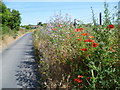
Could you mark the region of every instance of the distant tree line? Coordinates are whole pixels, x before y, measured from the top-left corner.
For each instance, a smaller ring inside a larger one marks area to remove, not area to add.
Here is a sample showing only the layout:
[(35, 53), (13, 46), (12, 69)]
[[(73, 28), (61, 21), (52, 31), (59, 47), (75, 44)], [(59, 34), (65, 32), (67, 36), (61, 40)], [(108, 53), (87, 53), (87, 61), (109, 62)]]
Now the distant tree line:
[(14, 9), (11, 10), (10, 8), (7, 8), (5, 4), (1, 1), (0, 2), (0, 18), (2, 18), (1, 22), (0, 23), (2, 26), (6, 26), (10, 28), (11, 30), (16, 29), (14, 30), (19, 30), (21, 22), (21, 17), (19, 11), (18, 11)]

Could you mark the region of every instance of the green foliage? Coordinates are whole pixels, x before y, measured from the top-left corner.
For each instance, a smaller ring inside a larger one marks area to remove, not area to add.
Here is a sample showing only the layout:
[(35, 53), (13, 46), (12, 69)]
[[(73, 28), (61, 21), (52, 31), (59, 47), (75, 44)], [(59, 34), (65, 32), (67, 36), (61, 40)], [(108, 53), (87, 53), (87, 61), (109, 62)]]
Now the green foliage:
[(110, 6), (105, 2), (104, 5), (104, 10), (105, 8), (104, 12), (104, 16), (105, 14), (104, 19), (104, 25), (108, 25), (111, 24), (111, 19), (109, 9), (108, 7)]
[(38, 25), (43, 26), (42, 22), (38, 22), (37, 26)]
[(7, 25), (12, 29), (17, 29), (18, 31), (20, 26), (21, 20), (21, 19), (19, 11), (13, 9), (11, 13), (10, 19), (8, 20), (9, 22)]
[(92, 14), (93, 24), (96, 25), (97, 25), (97, 23), (95, 17), (94, 12), (91, 6)]
[(43, 27), (46, 27), (47, 25), (47, 23), (43, 23)]
[(2, 7), (2, 12), (0, 12), (0, 14), (2, 17), (2, 24), (7, 26), (11, 28), (9, 29), (15, 29), (19, 30), (20, 25), (21, 21), (21, 17), (19, 11), (12, 9), (14, 10), (11, 10), (8, 8), (6, 6), (3, 2), (0, 2), (0, 3)]
[(20, 26), (26, 29), (30, 29), (32, 28), (28, 25), (23, 25), (25, 26)]

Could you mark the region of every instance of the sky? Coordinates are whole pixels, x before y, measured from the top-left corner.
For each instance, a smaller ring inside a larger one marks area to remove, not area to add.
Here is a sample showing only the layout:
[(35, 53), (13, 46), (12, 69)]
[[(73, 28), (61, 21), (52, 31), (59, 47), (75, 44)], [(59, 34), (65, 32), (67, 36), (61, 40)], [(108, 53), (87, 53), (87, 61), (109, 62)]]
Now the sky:
[[(53, 1), (48, 0), (44, 0), (44, 3), (43, 0), (39, 1), (37, 0), (31, 1), (33, 0), (15, 0), (17, 1), (13, 0), (3, 0), (3, 1), (8, 8), (15, 9), (19, 11), (21, 13), (22, 21), (21, 25), (27, 25), (32, 24), (30, 25), (35, 25), (39, 22), (41, 22), (45, 23), (49, 21), (51, 17), (57, 14), (61, 11), (61, 12), (64, 17), (66, 13), (67, 14), (73, 19), (77, 19), (83, 21), (85, 23), (92, 23), (92, 15), (91, 11), (92, 12), (90, 7), (92, 7), (94, 11), (96, 19), (97, 18), (99, 17), (99, 14), (101, 11), (103, 16), (104, 6), (104, 1), (100, 2), (95, 2), (91, 1), (93, 2), (84, 1), (78, 2), (74, 0), (69, 0), (65, 2), (64, 2), (65, 0), (62, 2), (55, 2), (52, 0)], [(118, 1), (113, 2), (111, 1), (112, 2), (108, 2), (110, 9), (111, 13), (114, 6), (118, 6)]]

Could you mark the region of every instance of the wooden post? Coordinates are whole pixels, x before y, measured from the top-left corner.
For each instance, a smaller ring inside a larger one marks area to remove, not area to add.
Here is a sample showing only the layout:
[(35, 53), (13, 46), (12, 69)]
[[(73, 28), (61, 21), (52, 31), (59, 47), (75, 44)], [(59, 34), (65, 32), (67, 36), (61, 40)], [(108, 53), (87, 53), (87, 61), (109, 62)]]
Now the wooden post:
[(73, 24), (76, 29), (76, 27), (77, 23), (75, 18), (74, 20), (74, 24)]
[(102, 15), (100, 11), (99, 17), (100, 25), (102, 25)]
[(120, 27), (120, 0), (118, 3), (118, 23)]

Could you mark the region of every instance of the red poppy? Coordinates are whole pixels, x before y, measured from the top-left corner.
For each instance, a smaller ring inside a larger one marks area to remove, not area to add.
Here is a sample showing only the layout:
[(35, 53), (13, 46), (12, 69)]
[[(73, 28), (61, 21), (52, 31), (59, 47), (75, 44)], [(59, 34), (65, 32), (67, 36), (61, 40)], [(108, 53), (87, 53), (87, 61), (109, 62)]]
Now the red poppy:
[(78, 75), (78, 78), (82, 78), (83, 76), (82, 75)]
[(90, 79), (90, 77), (87, 77), (87, 79)]
[(94, 36), (89, 36), (89, 38), (94, 38)]
[(111, 47), (111, 48), (107, 50), (109, 51), (116, 52), (116, 50), (115, 50)]
[(94, 40), (90, 39), (86, 39), (88, 40), (84, 40), (84, 42), (94, 42)]
[(81, 83), (82, 83), (82, 79), (81, 81), (80, 79), (76, 82)]
[(97, 47), (99, 45), (97, 43), (93, 43), (92, 45), (93, 47)]
[(82, 36), (77, 36), (80, 37)]
[(78, 81), (78, 79), (74, 79), (74, 81)]
[(58, 25), (58, 27), (61, 27), (61, 25)]
[(114, 48), (110, 47), (111, 48), (107, 50), (110, 51)]
[(116, 50), (112, 50), (112, 52), (116, 52)]
[(80, 29), (76, 28), (75, 31), (76, 32), (80, 32), (85, 29), (82, 28), (78, 28)]
[(78, 39), (80, 41), (83, 39)]
[(114, 28), (114, 25), (111, 24), (106, 27), (110, 29)]
[(88, 54), (87, 56), (89, 57), (92, 56)]
[(83, 80), (77, 79), (75, 79), (76, 82), (81, 83), (82, 81)]
[(81, 31), (85, 29), (83, 28), (78, 29)]
[(87, 36), (88, 34), (88, 33), (84, 33), (80, 35)]
[(57, 30), (55, 28), (51, 30)]
[(81, 49), (79, 50), (85, 51), (89, 51), (85, 48)]
[(79, 32), (81, 31), (77, 28), (76, 27), (75, 32)]

